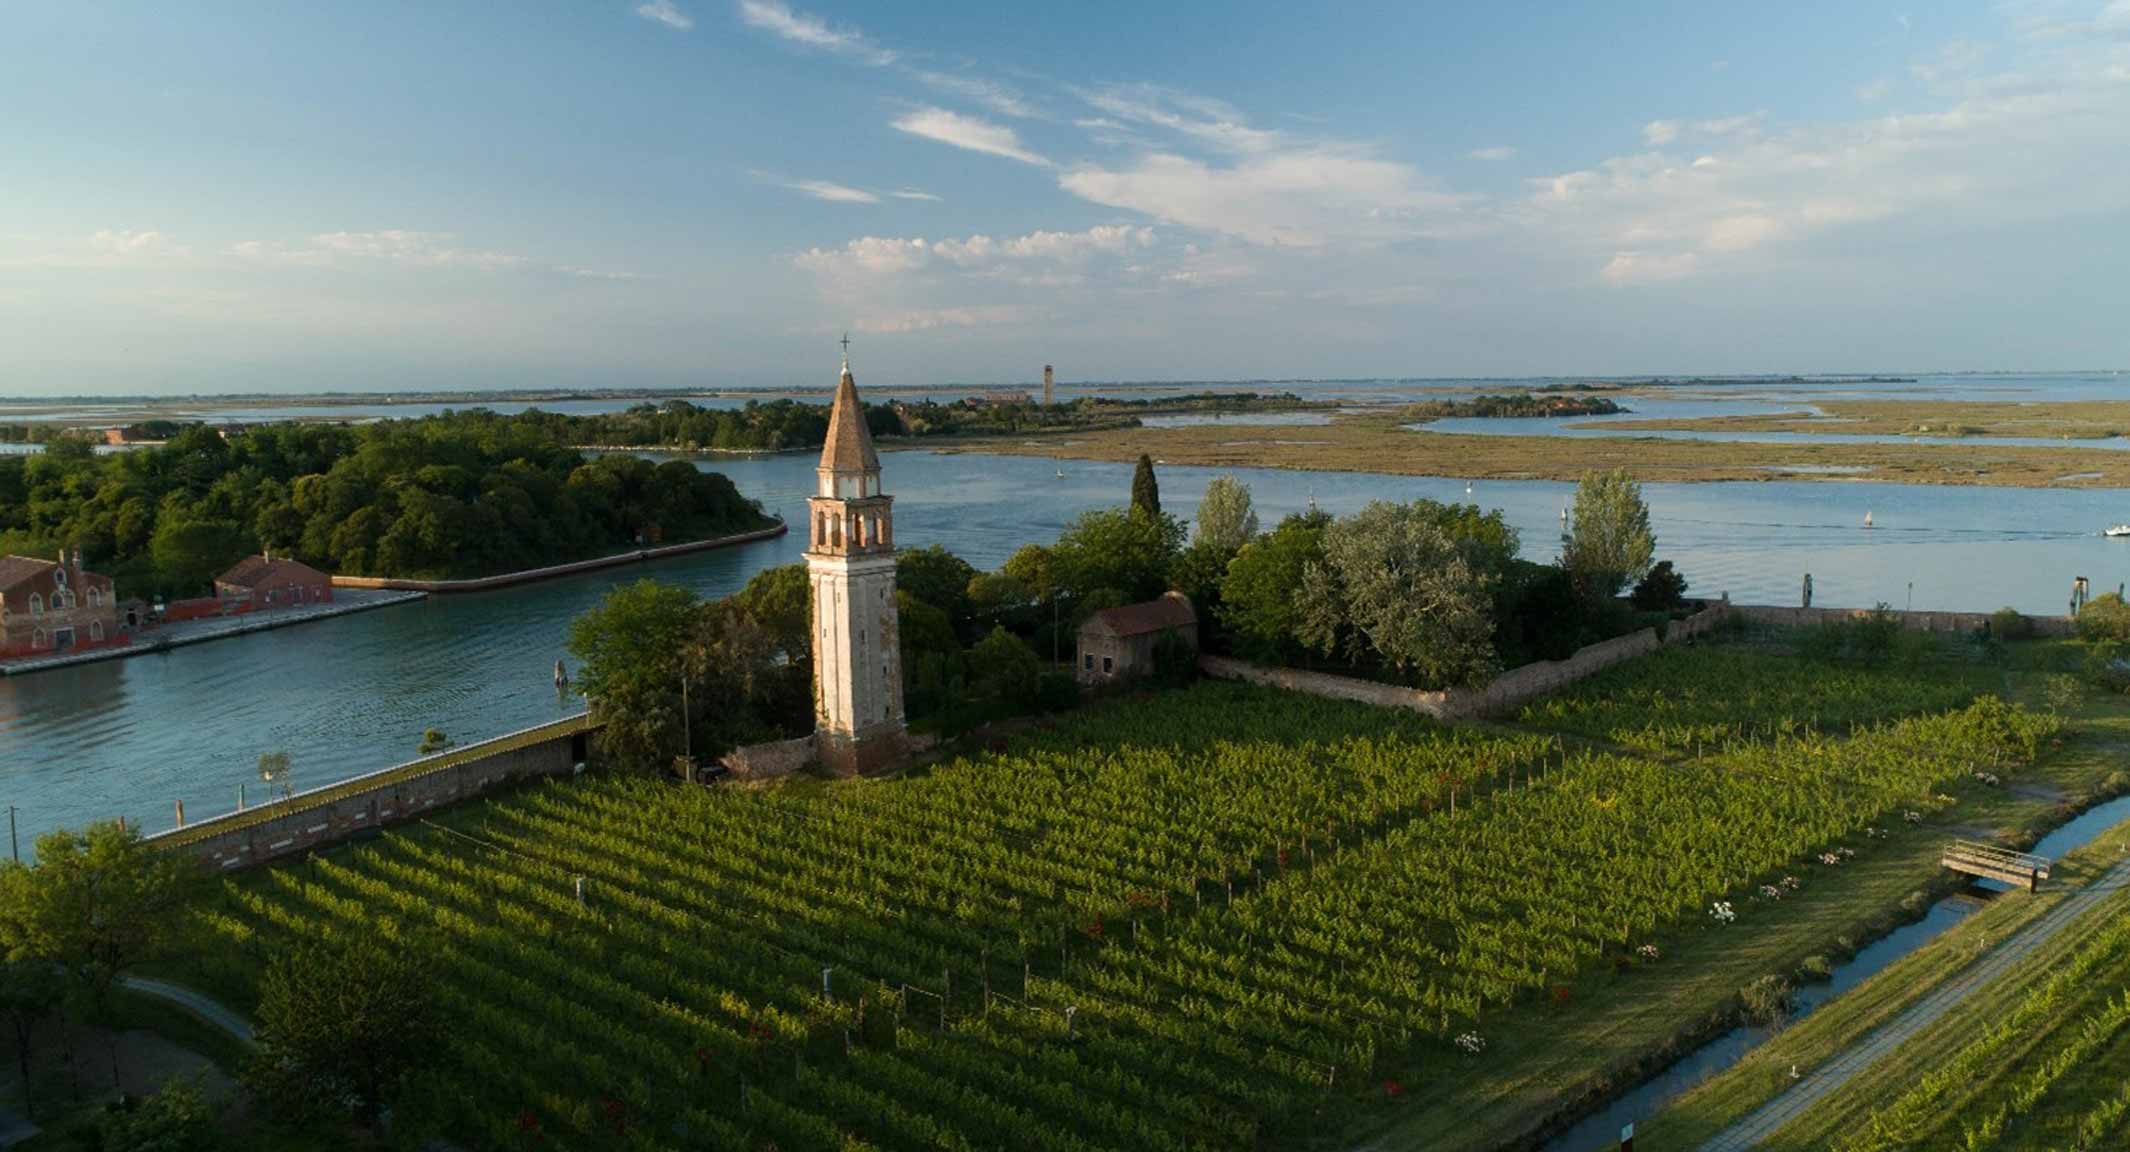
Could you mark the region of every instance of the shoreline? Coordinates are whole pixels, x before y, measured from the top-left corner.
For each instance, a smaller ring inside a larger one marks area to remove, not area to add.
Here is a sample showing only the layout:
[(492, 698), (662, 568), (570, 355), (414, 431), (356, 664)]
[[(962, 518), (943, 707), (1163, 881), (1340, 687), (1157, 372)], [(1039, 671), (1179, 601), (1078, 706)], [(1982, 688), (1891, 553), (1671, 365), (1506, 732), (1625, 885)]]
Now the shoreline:
[(335, 588), (418, 592), (424, 594), (450, 594), (485, 591), (598, 570), (781, 537), (789, 531), (788, 524), (779, 519), (769, 527), (736, 534), (624, 552), (586, 560), (483, 577), (454, 580), (424, 580), (405, 578), (334, 575), (330, 580)]
[(1856, 443), (1765, 443), (1617, 436), (1480, 435), (1408, 429), (1400, 416), (1369, 413), (1309, 426), (1220, 424), (963, 438), (929, 443), (880, 443), (880, 450), (1055, 457), (1129, 464), (1145, 453), (1158, 464), (1218, 468), (1253, 468), (1493, 480), (1577, 481), (1588, 472), (1622, 468), (1642, 483), (1836, 481), (1980, 488), (2130, 489), (2130, 453), (2118, 449), (1992, 445), (1984, 438), (1956, 445)]
[(202, 629), (183, 635), (160, 635), (146, 641), (18, 661), (0, 662), (0, 676), (20, 676), (105, 661), (166, 652), (172, 649), (355, 614), (425, 599), (428, 593), (410, 590), (386, 590), (397, 594), (293, 610), (216, 618), (224, 627)]

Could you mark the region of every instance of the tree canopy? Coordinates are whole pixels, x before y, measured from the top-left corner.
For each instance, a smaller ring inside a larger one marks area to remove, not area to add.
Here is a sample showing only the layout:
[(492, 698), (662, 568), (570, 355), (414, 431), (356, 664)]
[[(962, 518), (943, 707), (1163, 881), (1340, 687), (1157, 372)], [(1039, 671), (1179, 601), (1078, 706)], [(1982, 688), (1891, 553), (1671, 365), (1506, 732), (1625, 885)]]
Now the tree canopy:
[(768, 519), (726, 479), (679, 461), (656, 463), (628, 454), (590, 456), (575, 450), (538, 414), (505, 417), (478, 411), (365, 425), (273, 424), (228, 436), (203, 424), (183, 427), (165, 443), (99, 457), (79, 437), (58, 441), (36, 456), (0, 456), (0, 551), (42, 555), (77, 545), (91, 567), (112, 576), (126, 594), (204, 595), (212, 578), (245, 555), (268, 548), (333, 573), (457, 579), (607, 554), (638, 543), (675, 542), (764, 526)]
[(1131, 490), (1131, 510), (1151, 516), (1159, 516), (1161, 511), (1158, 479), (1150, 456), (1142, 453), (1135, 466)]
[(1655, 540), (1640, 487), (1625, 469), (1586, 474), (1578, 484), (1572, 512), (1571, 530), (1563, 542), (1562, 564), (1588, 596), (1608, 599), (1648, 572), (1654, 554)]
[(1210, 481), (1198, 509), (1196, 542), (1204, 543), (1215, 552), (1232, 555), (1258, 533), (1258, 520), (1248, 487), (1231, 476), (1223, 475)]

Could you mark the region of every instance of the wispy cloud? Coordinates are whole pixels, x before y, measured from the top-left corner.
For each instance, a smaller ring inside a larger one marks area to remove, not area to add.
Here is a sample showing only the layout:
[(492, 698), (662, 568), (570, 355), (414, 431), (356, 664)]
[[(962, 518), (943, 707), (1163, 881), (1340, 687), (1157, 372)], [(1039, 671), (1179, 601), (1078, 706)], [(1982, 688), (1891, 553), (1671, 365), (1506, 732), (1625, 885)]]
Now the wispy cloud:
[(1024, 147), (1012, 128), (975, 117), (935, 107), (923, 107), (892, 121), (892, 126), (900, 131), (967, 150), (998, 156), (1037, 166), (1050, 166), (1052, 161)]
[(1486, 161), (1496, 161), (1511, 158), (1516, 154), (1516, 150), (1513, 146), (1501, 145), (1496, 145), (1473, 150), (1469, 155), (1475, 159)]
[(936, 202), (942, 200), (940, 196), (918, 189), (901, 189), (888, 193), (892, 198), (915, 201), (927, 201)]
[(453, 234), (396, 229), (372, 231), (319, 233), (297, 243), (250, 240), (231, 245), (229, 254), (245, 261), (269, 265), (305, 267), (321, 267), (377, 262), (405, 267), (495, 270), (525, 266), (528, 262), (522, 255), (492, 250), (462, 247)]
[(1031, 118), (1038, 112), (1018, 91), (990, 80), (962, 75), (921, 70), (913, 73), (919, 81), (935, 89), (973, 101), (1000, 115), (1017, 118)]
[(1856, 87), (1855, 94), (1858, 100), (1867, 103), (1874, 103), (1885, 98), (1892, 91), (1893, 81), (1887, 77), (1879, 77)]
[(1681, 126), (1677, 120), (1656, 120), (1643, 125), (1642, 134), (1644, 142), (1653, 147), (1659, 147), (1671, 143), (1680, 136)]
[(814, 199), (828, 202), (873, 204), (878, 203), (879, 197), (871, 192), (829, 181), (808, 179), (789, 182), (784, 186)]
[(634, 9), (638, 16), (673, 29), (685, 31), (693, 27), (694, 21), (672, 0), (649, 0)]
[(743, 22), (793, 43), (816, 49), (852, 56), (878, 67), (894, 63), (898, 54), (872, 42), (858, 29), (831, 25), (822, 18), (798, 11), (780, 0), (739, 0), (738, 11)]
[(986, 305), (924, 309), (894, 310), (860, 315), (853, 323), (857, 331), (870, 334), (900, 334), (946, 328), (980, 328), (999, 327), (1021, 322), (1027, 314), (1025, 309), (1012, 305)]
[(193, 249), (159, 230), (103, 229), (86, 236), (47, 237), (31, 236), (11, 238), (0, 235), (0, 267), (53, 269), (70, 268), (135, 268), (170, 266), (190, 259)]

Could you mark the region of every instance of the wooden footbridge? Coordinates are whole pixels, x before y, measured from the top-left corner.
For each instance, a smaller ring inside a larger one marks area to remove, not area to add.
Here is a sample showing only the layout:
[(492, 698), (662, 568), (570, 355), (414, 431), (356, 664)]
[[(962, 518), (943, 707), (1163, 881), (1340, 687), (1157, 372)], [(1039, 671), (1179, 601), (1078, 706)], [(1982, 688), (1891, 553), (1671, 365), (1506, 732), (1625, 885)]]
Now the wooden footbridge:
[(1967, 841), (1954, 841), (1945, 849), (1941, 859), (1941, 866), (1959, 872), (2037, 891), (2041, 881), (2048, 880), (2052, 861), (2046, 857), (2013, 851), (1982, 843)]

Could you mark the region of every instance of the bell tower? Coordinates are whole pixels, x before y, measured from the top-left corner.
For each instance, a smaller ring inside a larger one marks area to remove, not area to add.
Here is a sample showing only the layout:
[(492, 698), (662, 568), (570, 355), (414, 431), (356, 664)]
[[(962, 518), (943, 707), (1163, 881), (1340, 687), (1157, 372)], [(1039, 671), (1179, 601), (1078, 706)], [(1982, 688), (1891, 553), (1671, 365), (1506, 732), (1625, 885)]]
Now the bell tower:
[(818, 754), (823, 765), (839, 776), (874, 771), (901, 758), (907, 749), (900, 664), (892, 499), (881, 491), (880, 468), (848, 363), (846, 335), (844, 360), (817, 474), (817, 493), (809, 498), (809, 542), (806, 558), (811, 586)]

